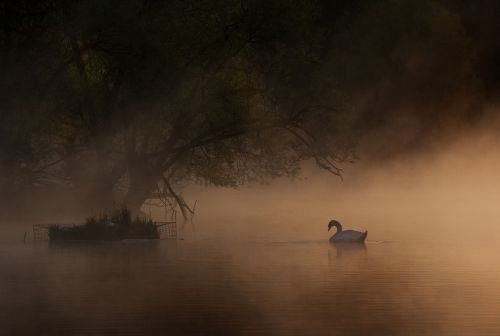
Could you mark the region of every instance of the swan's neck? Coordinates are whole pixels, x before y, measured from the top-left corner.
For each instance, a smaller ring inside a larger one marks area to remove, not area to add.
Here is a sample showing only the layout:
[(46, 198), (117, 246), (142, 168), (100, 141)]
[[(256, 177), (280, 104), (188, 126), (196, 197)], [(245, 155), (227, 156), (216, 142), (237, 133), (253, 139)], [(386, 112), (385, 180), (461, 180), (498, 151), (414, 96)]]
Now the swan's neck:
[(336, 230), (337, 230), (336, 233), (338, 233), (342, 231), (342, 226), (341, 224), (337, 222), (338, 223), (334, 223), (333, 226), (335, 226)]

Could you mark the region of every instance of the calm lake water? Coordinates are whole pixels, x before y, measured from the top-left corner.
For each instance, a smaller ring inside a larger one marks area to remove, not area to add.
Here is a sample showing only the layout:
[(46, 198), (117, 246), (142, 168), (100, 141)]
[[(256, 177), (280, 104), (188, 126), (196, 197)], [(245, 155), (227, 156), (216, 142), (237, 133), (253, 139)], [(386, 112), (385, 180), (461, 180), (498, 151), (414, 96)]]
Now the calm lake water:
[(85, 244), (51, 244), (44, 242), (22, 244), (6, 243), (0, 245), (0, 334), (5, 335), (347, 335), (500, 335), (500, 266), (497, 261), (500, 246), (489, 244), (402, 242), (367, 242), (365, 246), (335, 247), (325, 241), (241, 242), (207, 240), (170, 241)]

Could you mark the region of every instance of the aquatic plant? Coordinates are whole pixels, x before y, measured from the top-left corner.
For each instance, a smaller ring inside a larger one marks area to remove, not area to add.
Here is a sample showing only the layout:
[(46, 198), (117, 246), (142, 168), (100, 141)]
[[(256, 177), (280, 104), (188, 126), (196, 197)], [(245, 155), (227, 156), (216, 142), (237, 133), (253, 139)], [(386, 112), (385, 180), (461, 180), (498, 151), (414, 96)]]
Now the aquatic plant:
[(61, 225), (51, 225), (49, 228), (49, 240), (110, 240), (133, 239), (155, 239), (159, 238), (159, 233), (156, 226), (151, 219), (145, 219), (137, 217), (132, 218), (130, 210), (124, 207), (110, 214), (105, 213), (87, 218), (84, 224), (80, 225), (67, 226)]

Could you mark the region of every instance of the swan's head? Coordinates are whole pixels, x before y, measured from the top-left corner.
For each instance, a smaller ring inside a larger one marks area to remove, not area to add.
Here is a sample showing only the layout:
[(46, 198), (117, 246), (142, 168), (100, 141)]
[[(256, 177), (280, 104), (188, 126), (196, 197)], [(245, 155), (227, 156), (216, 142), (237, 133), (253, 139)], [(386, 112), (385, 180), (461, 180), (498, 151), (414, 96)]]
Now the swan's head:
[(339, 222), (335, 220), (331, 220), (328, 224), (328, 232), (333, 226), (337, 227), (337, 229), (342, 227), (340, 223)]

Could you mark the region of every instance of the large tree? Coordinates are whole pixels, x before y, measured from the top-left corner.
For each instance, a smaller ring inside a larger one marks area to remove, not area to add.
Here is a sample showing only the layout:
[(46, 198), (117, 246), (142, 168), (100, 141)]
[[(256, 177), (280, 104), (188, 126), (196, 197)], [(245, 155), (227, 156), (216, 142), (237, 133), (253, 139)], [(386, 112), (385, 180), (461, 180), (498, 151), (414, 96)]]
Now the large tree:
[(336, 175), (341, 173), (338, 165), (353, 158), (354, 140), (364, 131), (395, 119), (405, 111), (425, 126), (458, 115), (452, 105), (459, 97), (466, 97), (474, 80), (472, 53), (459, 18), (437, 1), (358, 0), (354, 1), (214, 0), (196, 1), (122, 0), (36, 1), (4, 1), (0, 8), (2, 17), (0, 65), (4, 75), (1, 79), (0, 148), (1, 183), (14, 190), (20, 185), (54, 185), (69, 188), (89, 209), (107, 208), (124, 203), (137, 213), (147, 198), (160, 197), (180, 206), (184, 216), (190, 211), (180, 192), (184, 184), (192, 182), (233, 187), (249, 182), (299, 174), (301, 162), (311, 160)]
[[(45, 177), (44, 181), (70, 186), (85, 197), (91, 207), (108, 207), (115, 203), (124, 203), (136, 211), (153, 195), (172, 198), (186, 215), (188, 207), (177, 190), (179, 183), (192, 181), (220, 186), (235, 186), (251, 181), (299, 173), (301, 160), (314, 159), (318, 165), (339, 175), (338, 163), (352, 158), (352, 150), (342, 98), (332, 79), (328, 53), (323, 47), (324, 31), (317, 23), (320, 11), (319, 5), (309, 1), (197, 1), (87, 1), (60, 2), (41, 1), (36, 9), (23, 2), (12, 3), (4, 9), (23, 18), (36, 16), (38, 25), (25, 30), (22, 20), (12, 22), (5, 30), (5, 38), (16, 46), (5, 44), (7, 50), (30, 56), (33, 64), (31, 73), (37, 104), (30, 105), (33, 113), (48, 121), (46, 128), (50, 145), (41, 146), (46, 152), (33, 172)], [(20, 46), (27, 42), (27, 51)]]

